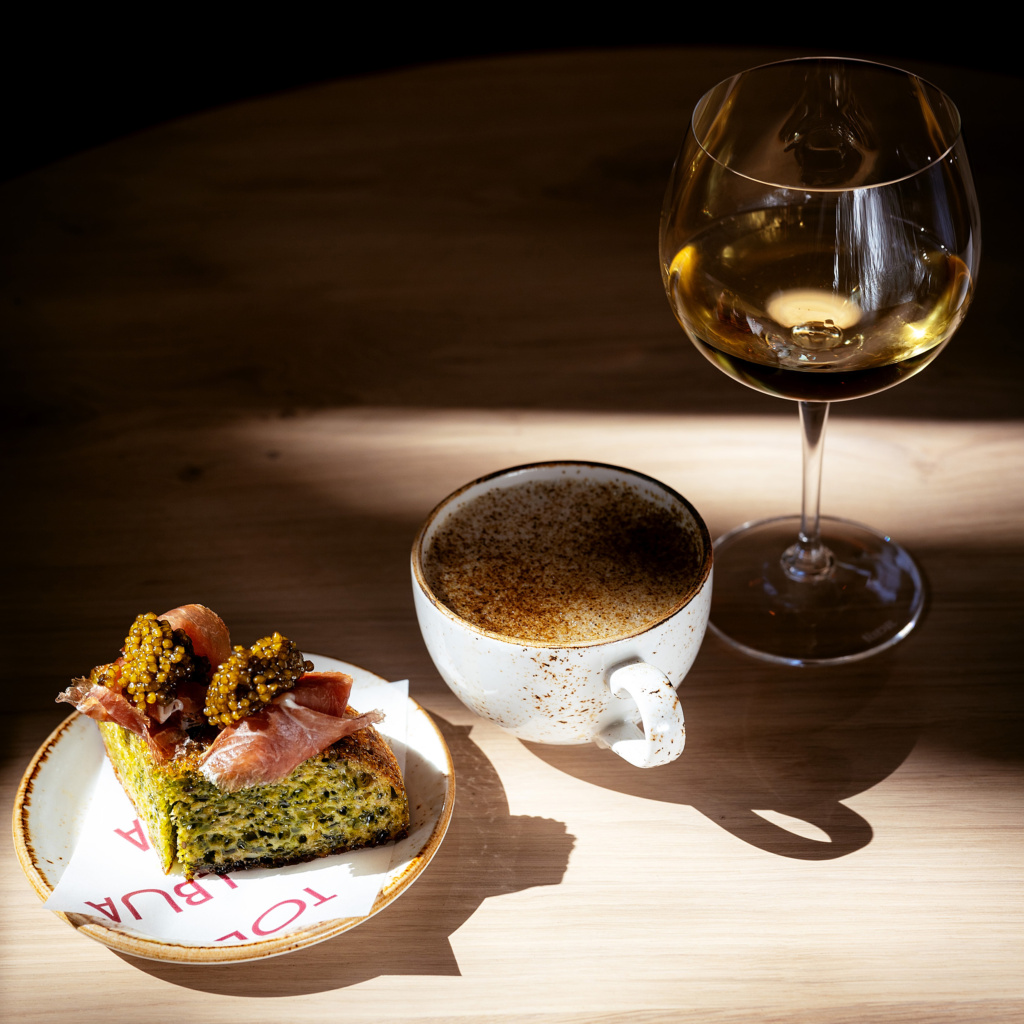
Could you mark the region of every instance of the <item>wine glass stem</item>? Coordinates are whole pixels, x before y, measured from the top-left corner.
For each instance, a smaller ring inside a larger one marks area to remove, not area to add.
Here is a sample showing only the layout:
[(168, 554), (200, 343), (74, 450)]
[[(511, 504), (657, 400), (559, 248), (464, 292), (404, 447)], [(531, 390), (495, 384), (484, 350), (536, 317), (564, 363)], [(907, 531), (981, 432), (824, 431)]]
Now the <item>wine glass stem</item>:
[(831, 575), (835, 558), (822, 541), (820, 531), (820, 498), (825, 429), (829, 411), (829, 403), (801, 401), (799, 407), (802, 436), (802, 460), (803, 474), (801, 524), (797, 542), (786, 549), (781, 558), (783, 570), (790, 579), (801, 582), (812, 582), (824, 579)]

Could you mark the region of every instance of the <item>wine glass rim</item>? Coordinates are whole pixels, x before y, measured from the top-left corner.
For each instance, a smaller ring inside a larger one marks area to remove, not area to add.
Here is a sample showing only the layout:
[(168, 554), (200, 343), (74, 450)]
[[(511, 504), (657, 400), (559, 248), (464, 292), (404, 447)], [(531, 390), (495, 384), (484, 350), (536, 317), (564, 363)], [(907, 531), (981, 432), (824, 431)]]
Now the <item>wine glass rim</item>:
[[(688, 127), (697, 144), (707, 157), (731, 174), (755, 183), (785, 190), (819, 194), (864, 191), (892, 186), (931, 171), (945, 160), (959, 144), (962, 136), (962, 117), (956, 104), (945, 91), (923, 76), (891, 64), (867, 59), (820, 54), (768, 62), (745, 69), (724, 78), (704, 92), (693, 108)], [(709, 150), (705, 144), (706, 135), (697, 134), (696, 122), (712, 95), (728, 84), (769, 69), (813, 63), (828, 63), (868, 66), (882, 72), (891, 72), (908, 80), (917, 81), (945, 103), (953, 116), (955, 129), (947, 146), (928, 162), (899, 177), (866, 184), (829, 186), (784, 184), (755, 177), (735, 168)]]

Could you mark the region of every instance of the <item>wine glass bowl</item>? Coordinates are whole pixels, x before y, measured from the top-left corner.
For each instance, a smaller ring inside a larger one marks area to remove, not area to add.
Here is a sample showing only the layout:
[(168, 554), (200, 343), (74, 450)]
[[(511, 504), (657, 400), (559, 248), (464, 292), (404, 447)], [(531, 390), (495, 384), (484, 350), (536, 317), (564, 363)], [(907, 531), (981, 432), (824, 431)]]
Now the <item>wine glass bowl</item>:
[(916, 374), (941, 352), (962, 321), (972, 299), (980, 252), (978, 209), (955, 106), (940, 90), (916, 76), (884, 65), (833, 58), (812, 58), (763, 66), (722, 81), (698, 102), (669, 184), (661, 219), (660, 258), (665, 288), (674, 313), (697, 349), (721, 371), (758, 391), (799, 402), (804, 435), (804, 498), (800, 517), (744, 525), (716, 541), (716, 585), (711, 628), (744, 651), (771, 660), (800, 664), (850, 660), (872, 654), (907, 635), (925, 604), (923, 578), (910, 556), (884, 534), (840, 520), (822, 520), (818, 514), (822, 445), (829, 404), (882, 391)]

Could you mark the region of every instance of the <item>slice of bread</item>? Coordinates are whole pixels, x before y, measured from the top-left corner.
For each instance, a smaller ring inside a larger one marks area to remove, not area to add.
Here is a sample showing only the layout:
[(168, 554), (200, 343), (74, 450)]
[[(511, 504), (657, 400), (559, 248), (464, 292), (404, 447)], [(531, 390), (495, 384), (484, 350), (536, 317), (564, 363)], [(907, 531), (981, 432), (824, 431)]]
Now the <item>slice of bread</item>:
[(407, 835), (409, 824), (408, 800), (398, 763), (386, 742), (371, 725), (341, 739), (323, 752), (304, 761), (280, 781), (227, 792), (208, 781), (198, 768), (204, 747), (160, 764), (155, 761), (144, 738), (110, 721), (98, 724), (115, 774), (134, 805), (167, 873), (177, 865), (189, 879), (204, 872), (223, 873), (256, 866), (280, 866), (387, 842)]

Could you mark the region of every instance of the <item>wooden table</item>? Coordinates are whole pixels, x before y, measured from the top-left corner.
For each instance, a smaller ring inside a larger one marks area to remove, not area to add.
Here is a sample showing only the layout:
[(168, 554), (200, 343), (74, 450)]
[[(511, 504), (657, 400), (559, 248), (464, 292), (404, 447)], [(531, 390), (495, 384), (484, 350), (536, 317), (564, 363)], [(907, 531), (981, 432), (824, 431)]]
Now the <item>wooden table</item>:
[(571, 457), (622, 463), (659, 477), (692, 499), (716, 535), (746, 519), (795, 510), (799, 481), (796, 409), (741, 388), (708, 366), (683, 338), (662, 295), (655, 254), (661, 193), (693, 101), (720, 77), (778, 54), (707, 49), (581, 52), (440, 65), (324, 85), (192, 117), (63, 161), (0, 188), (6, 439), (3, 792), (9, 808), (28, 759), (65, 712), (52, 699), (70, 677), (109, 657), (134, 614), (198, 600), (217, 609), (246, 643), (276, 627), (311, 649), (401, 679), (434, 717), (453, 752), (459, 793), (451, 829), (434, 862), (406, 895), (366, 924), (305, 952), (248, 965), (191, 967), (130, 959), (84, 938), (39, 905), (7, 843), (2, 854), (4, 1016), (11, 1020), (390, 1021), (1012, 1021), (1023, 1015), (1021, 621), (1024, 604), (1024, 430), (1020, 397), (1019, 228), (1005, 199), (1020, 162), (1004, 158), (1005, 110), (1021, 109), (1021, 79), (923, 67), (961, 103), (982, 204), (986, 244), (978, 300), (954, 343), (926, 373), (897, 389), (834, 410), (826, 460), (824, 510), (886, 528), (918, 554), (933, 588), (925, 622), (889, 654), (842, 669), (793, 671), (750, 662), (709, 637), (682, 690), (689, 744), (679, 762), (643, 773), (596, 749), (525, 745), (472, 716), (444, 687), (419, 640), (408, 581), (408, 550), (419, 523), (441, 496), (480, 473), (532, 459)]

